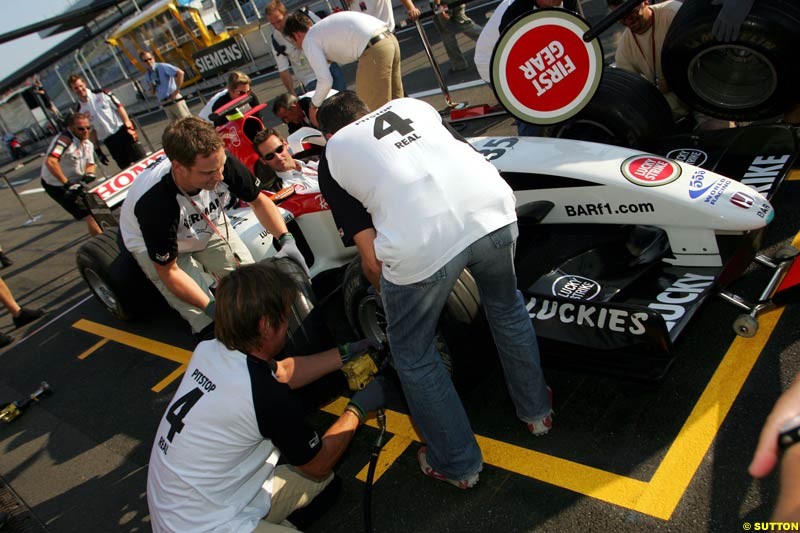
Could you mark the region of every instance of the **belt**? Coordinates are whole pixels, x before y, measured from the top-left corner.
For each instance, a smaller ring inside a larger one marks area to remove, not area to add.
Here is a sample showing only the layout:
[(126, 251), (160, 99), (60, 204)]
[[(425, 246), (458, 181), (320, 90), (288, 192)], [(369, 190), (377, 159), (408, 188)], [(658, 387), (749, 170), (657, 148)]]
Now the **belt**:
[(391, 36), (392, 34), (388, 29), (383, 32), (372, 37), (370, 39), (366, 48), (368, 48), (376, 44), (382, 40)]

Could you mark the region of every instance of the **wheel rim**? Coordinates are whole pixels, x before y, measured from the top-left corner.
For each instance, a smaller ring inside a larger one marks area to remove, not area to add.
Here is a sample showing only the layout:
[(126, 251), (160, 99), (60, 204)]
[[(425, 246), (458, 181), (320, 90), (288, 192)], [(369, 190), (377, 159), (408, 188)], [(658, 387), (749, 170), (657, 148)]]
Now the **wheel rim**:
[(387, 324), (384, 312), (377, 304), (374, 295), (367, 295), (359, 301), (357, 314), (358, 318), (358, 323), (363, 334), (367, 337), (380, 342), (388, 341), (385, 331)]
[(737, 45), (717, 45), (709, 48), (696, 55), (690, 63), (687, 70), (689, 83), (693, 91), (699, 98), (720, 108), (734, 110), (755, 107), (767, 101), (775, 92), (778, 85), (777, 74), (771, 62), (761, 53), (745, 46)]
[(88, 284), (91, 290), (108, 310), (115, 314), (119, 314), (119, 304), (113, 292), (99, 275), (93, 269), (85, 269), (83, 273)]

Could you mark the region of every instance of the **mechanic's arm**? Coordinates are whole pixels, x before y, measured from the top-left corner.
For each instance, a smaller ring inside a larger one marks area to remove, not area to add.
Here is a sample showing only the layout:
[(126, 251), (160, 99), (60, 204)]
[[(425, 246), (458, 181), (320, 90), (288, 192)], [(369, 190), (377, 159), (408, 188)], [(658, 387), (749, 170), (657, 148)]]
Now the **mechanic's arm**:
[(421, 12), (414, 4), (412, 0), (401, 0), (402, 5), (404, 6), (407, 12), (408, 16), (410, 20), (415, 21), (419, 18)]
[(786, 450), (781, 458), (780, 475), (780, 488), (777, 502), (773, 513), (772, 520), (782, 522), (796, 522), (800, 521), (800, 447), (796, 444)]
[(323, 479), (331, 472), (351, 441), (360, 422), (358, 416), (348, 409), (344, 412), (325, 433), (322, 438), (322, 447), (313, 459), (304, 465), (294, 467), (307, 476), (317, 479)]
[(279, 71), (279, 75), (282, 82), (288, 93), (294, 94), (294, 83), (292, 74), (289, 70)]
[(84, 170), (84, 175), (89, 176), (96, 176), (97, 170), (97, 165), (94, 163), (87, 163), (87, 164)]
[(206, 308), (210, 302), (210, 298), (194, 280), (183, 270), (178, 265), (176, 259), (165, 265), (154, 262), (155, 269), (164, 285), (178, 298), (183, 301), (202, 310)]
[(288, 384), (291, 389), (298, 389), (342, 367), (342, 356), (337, 348), (333, 348), (313, 355), (294, 357), (288, 357), (276, 362), (277, 368), (274, 373), (279, 382)]
[(377, 259), (374, 248), (374, 241), (376, 237), (376, 232), (374, 228), (367, 228), (354, 235), (353, 240), (358, 248), (362, 263), (362, 269), (367, 279), (376, 291), (380, 291), (381, 262)]
[(45, 165), (50, 172), (54, 176), (65, 185), (67, 184), (69, 180), (63, 172), (60, 166), (59, 159), (53, 155), (49, 155), (45, 161)]
[(249, 203), (259, 221), (276, 239), (289, 231), (286, 224), (278, 208), (266, 195), (259, 193), (255, 199)]
[(135, 142), (139, 141), (138, 140), (138, 135), (133, 124), (133, 123), (123, 105), (120, 103), (117, 107), (117, 113), (121, 120), (122, 120), (123, 124)]

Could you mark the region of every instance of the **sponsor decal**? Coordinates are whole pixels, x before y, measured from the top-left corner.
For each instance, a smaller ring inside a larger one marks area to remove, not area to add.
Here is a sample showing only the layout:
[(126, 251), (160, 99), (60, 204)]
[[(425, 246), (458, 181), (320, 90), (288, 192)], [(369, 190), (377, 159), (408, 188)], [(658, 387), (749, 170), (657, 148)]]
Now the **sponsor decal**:
[(319, 204), (319, 208), (322, 210), (330, 210), (329, 205), (325, 199), (322, 195), (323, 194), (317, 194), (315, 197)]
[(783, 168), (790, 158), (790, 155), (782, 156), (757, 156), (749, 166), (747, 171), (742, 178), (741, 182), (749, 186), (758, 192), (765, 194), (769, 192), (775, 180), (780, 174)]
[(705, 170), (697, 170), (692, 176), (689, 181), (689, 198), (696, 199), (702, 197), (716, 182), (716, 180), (709, 183), (708, 182)]
[(681, 175), (681, 167), (670, 160), (658, 156), (650, 155), (637, 155), (624, 160), (621, 167), (621, 172), (631, 183), (641, 186), (652, 187), (665, 185), (674, 181)]
[(556, 279), (552, 286), (552, 292), (554, 296), (558, 296), (563, 298), (579, 300), (592, 300), (600, 293), (601, 287), (599, 283), (591, 279), (576, 275), (565, 275)]
[(248, 59), (238, 42), (234, 39), (230, 38), (215, 45), (201, 50), (193, 54), (194, 64), (200, 74), (205, 78), (213, 77), (222, 72), (228, 71), (232, 68), (246, 63)]
[(762, 202), (757, 211), (756, 215), (761, 218), (765, 218), (767, 223), (771, 222), (774, 216), (774, 211), (770, 203), (765, 201), (766, 202)]
[(644, 323), (648, 318), (648, 314), (643, 312), (631, 312), (627, 310), (603, 307), (581, 303), (562, 302), (542, 298), (538, 299), (533, 296), (526, 305), (530, 318), (540, 321), (556, 320), (563, 324), (573, 324), (580, 327), (595, 328), (620, 333), (627, 333), (635, 335), (642, 335), (646, 330)]
[(730, 199), (731, 203), (736, 206), (745, 209), (750, 209), (754, 204), (754, 199), (750, 196), (740, 192), (736, 192)]
[(722, 195), (723, 192), (727, 189), (731, 182), (732, 181), (726, 178), (721, 178), (716, 181), (710, 188), (705, 198), (704, 197), (704, 202), (712, 205), (716, 205)]
[(689, 273), (685, 273), (669, 287), (656, 296), (656, 301), (648, 304), (648, 307), (659, 312), (663, 315), (668, 330), (671, 330), (684, 315), (687, 309), (687, 305), (697, 300), (708, 287), (713, 286), (714, 276), (706, 276)]
[(695, 166), (702, 166), (707, 161), (708, 157), (706, 152), (692, 148), (681, 148), (679, 149), (675, 149), (666, 154), (666, 157), (670, 159)]
[(241, 144), (241, 140), (236, 129), (235, 125), (231, 125), (222, 131), (218, 131), (219, 136), (227, 146), (232, 147), (239, 147)]
[(158, 164), (166, 158), (162, 149), (136, 164), (119, 173), (112, 178), (92, 189), (91, 192), (97, 195), (103, 200), (107, 202), (111, 198), (130, 186), (139, 175), (146, 170)]
[(642, 202), (640, 203), (620, 204), (613, 206), (608, 203), (565, 205), (564, 208), (565, 212), (568, 217), (583, 216), (599, 216), (621, 214), (650, 213), (656, 212), (653, 204), (649, 202)]
[(598, 38), (586, 43), (581, 37), (589, 28), (585, 21), (571, 13), (552, 10), (539, 10), (521, 18), (505, 31), (496, 47), (491, 70), (492, 82), (501, 103), (512, 115), (528, 122), (540, 124), (551, 124), (565, 120), (577, 113), (586, 105), (596, 91), (602, 72), (602, 51)]

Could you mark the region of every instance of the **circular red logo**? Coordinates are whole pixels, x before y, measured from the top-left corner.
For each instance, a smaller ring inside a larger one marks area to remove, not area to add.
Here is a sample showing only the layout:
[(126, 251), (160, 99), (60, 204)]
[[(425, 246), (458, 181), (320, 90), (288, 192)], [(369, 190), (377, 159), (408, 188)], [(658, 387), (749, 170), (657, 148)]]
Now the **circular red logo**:
[(552, 124), (566, 120), (581, 110), (594, 95), (602, 73), (602, 52), (598, 39), (587, 43), (581, 39), (588, 26), (583, 19), (563, 10), (545, 9), (537, 11), (519, 20), (506, 30), (496, 46), (492, 60), (492, 83), (499, 100), (510, 113), (524, 121), (541, 124)]
[(674, 181), (680, 176), (681, 172), (680, 166), (669, 160), (658, 156), (650, 155), (638, 155), (628, 158), (623, 162), (621, 170), (624, 176), (631, 182), (637, 185), (651, 187), (665, 185)]

